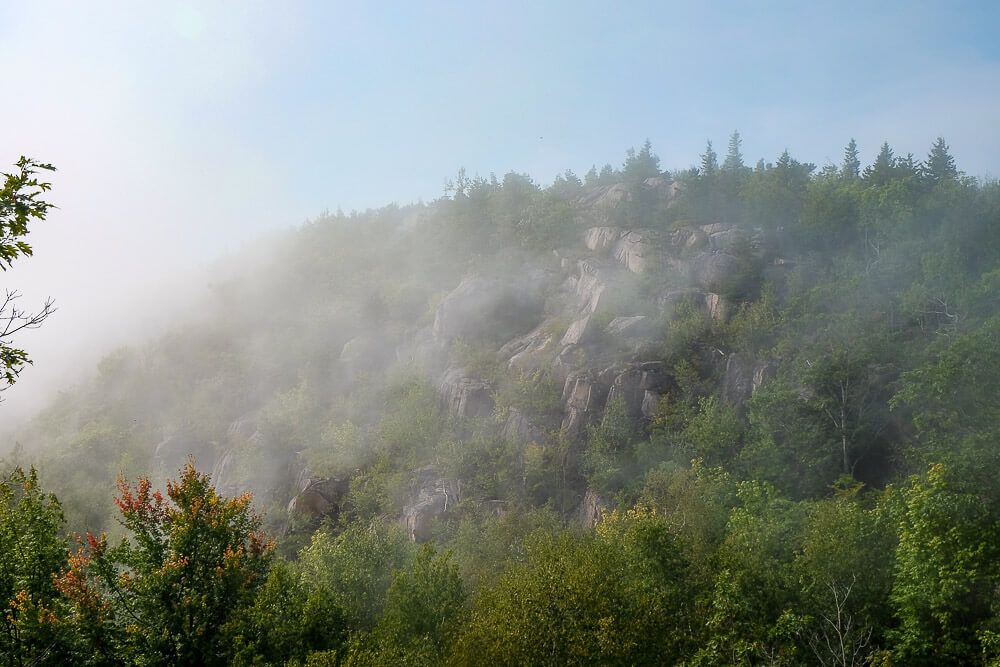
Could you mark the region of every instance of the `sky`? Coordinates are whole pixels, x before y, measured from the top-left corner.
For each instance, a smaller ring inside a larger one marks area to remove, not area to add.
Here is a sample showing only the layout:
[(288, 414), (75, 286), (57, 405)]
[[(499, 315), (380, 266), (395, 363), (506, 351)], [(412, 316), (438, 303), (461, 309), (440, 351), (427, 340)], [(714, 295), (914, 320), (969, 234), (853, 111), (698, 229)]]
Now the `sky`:
[(711, 139), (720, 153), (733, 129), (742, 133), (747, 160), (773, 159), (785, 149), (804, 162), (837, 163), (848, 140), (855, 137), (867, 162), (887, 140), (898, 153), (923, 157), (936, 136), (945, 136), (962, 170), (977, 177), (994, 177), (1000, 169), (1000, 2), (588, 2), (327, 2), (38, 0), (0, 0), (0, 166), (23, 154), (57, 165), (50, 200), (59, 206), (30, 236), (36, 254), (0, 277), (0, 287), (21, 290), (25, 307), (54, 296), (59, 310), (43, 327), (18, 340), (36, 360), (0, 405), (0, 423), (35, 409), (45, 392), (85, 376), (102, 353), (126, 341), (155, 334), (181, 320), (205, 287), (203, 267), (261, 236), (340, 207), (346, 211), (441, 197), (444, 182), (463, 166), (472, 174), (527, 172), (542, 184), (569, 167), (581, 175), (593, 164), (620, 164), (627, 148), (649, 139), (667, 169), (689, 167)]

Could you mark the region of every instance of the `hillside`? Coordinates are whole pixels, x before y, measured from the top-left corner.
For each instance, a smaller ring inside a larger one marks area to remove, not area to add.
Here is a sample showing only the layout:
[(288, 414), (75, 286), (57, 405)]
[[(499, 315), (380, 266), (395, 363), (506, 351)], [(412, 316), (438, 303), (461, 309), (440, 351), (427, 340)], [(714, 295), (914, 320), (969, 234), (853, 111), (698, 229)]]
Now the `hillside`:
[[(1000, 186), (961, 175), (941, 140), (922, 164), (887, 147), (862, 171), (852, 141), (842, 165), (817, 168), (784, 154), (775, 162), (744, 166), (737, 134), (721, 165), (709, 146), (698, 168), (665, 173), (648, 143), (617, 168), (593, 169), (582, 181), (569, 171), (544, 188), (520, 173), (485, 179), (459, 172), (445, 196), (431, 203), (320, 217), (284, 235), (213, 287), (211, 307), (160, 338), (105, 357), (91, 381), (63, 393), (11, 442), (4, 467), (32, 465), (61, 501), (69, 531), (125, 533), (113, 520), (115, 477), (149, 475), (158, 487), (191, 460), (225, 497), (250, 491), (290, 570), (307, 590), (332, 590), (344, 642), (332, 647), (360, 662), (552, 663), (832, 664), (830, 618), (851, 617), (833, 631), (855, 656), (907, 664), (956, 664), (997, 658), (1000, 525), (997, 440), (1000, 430)], [(455, 593), (436, 609), (442, 624), (423, 630), (396, 605), (406, 582)], [(308, 655), (307, 639), (267, 665)], [(362, 595), (350, 568), (372, 577)]]

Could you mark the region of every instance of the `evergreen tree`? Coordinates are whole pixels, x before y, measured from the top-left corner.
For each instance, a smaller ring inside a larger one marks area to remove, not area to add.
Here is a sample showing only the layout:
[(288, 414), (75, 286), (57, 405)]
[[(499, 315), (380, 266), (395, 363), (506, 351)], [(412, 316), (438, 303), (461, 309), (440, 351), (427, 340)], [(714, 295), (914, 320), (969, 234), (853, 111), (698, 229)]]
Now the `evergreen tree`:
[(908, 153), (904, 158), (897, 159), (896, 166), (896, 175), (900, 177), (907, 177), (918, 176), (922, 171), (922, 166), (915, 159), (912, 153)]
[(587, 186), (592, 186), (597, 185), (599, 181), (599, 177), (596, 165), (592, 165), (592, 166), (585, 175), (584, 180), (584, 184)]
[(949, 148), (945, 141), (941, 136), (934, 143), (928, 156), (924, 170), (925, 177), (931, 184), (935, 184), (951, 178), (955, 178), (958, 174), (954, 159), (949, 152)]
[(722, 167), (722, 171), (731, 173), (742, 170), (744, 167), (743, 157), (741, 151), (742, 140), (739, 131), (734, 131), (730, 138), (729, 142), (727, 155)]
[(888, 142), (884, 142), (874, 163), (865, 169), (863, 174), (863, 178), (870, 183), (876, 185), (884, 185), (893, 179), (896, 174), (897, 161)]
[(854, 179), (859, 177), (860, 173), (860, 164), (859, 153), (855, 139), (852, 138), (844, 151), (844, 158), (840, 174), (846, 178)]
[(711, 140), (708, 140), (705, 152), (701, 157), (701, 162), (700, 175), (704, 178), (711, 179), (717, 174), (719, 167), (717, 159), (717, 155), (713, 149)]
[(626, 154), (626, 158), (622, 171), (626, 181), (633, 184), (642, 183), (645, 179), (660, 175), (659, 159), (652, 150), (651, 142), (647, 139), (638, 153), (633, 149), (629, 149)]
[(606, 185), (613, 184), (616, 180), (616, 176), (613, 168), (610, 164), (606, 164), (602, 167), (598, 179), (598, 185)]

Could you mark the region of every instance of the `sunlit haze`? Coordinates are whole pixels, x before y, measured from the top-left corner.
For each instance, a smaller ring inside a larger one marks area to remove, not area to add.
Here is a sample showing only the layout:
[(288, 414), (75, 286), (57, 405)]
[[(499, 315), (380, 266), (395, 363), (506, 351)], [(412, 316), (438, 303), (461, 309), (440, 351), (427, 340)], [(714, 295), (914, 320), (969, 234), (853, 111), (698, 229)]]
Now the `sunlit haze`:
[(986, 177), (1000, 150), (1000, 44), (995, 35), (1000, 13), (994, 3), (823, 3), (559, 3), (49, 2), (0, 2), (0, 57), (5, 64), (0, 121), (0, 159), (9, 166), (21, 153), (57, 165), (52, 200), (60, 207), (31, 232), (36, 254), (4, 275), (4, 283), (25, 292), (25, 306), (53, 296), (60, 311), (42, 328), (21, 339), (37, 363), (5, 397), (5, 420), (36, 406), (41, 389), (58, 387), (90, 369), (98, 354), (118, 342), (157, 331), (198, 294), (200, 268), (266, 231), (295, 225), (325, 210), (349, 210), (440, 197), (443, 183), (462, 165), (472, 174), (526, 172), (544, 183), (567, 167), (582, 175), (594, 162), (620, 164), (625, 149), (649, 138), (667, 169), (688, 167), (710, 138), (721, 149), (731, 130), (740, 129), (747, 157), (775, 157), (784, 149), (820, 165), (839, 161), (842, 144), (855, 136), (867, 162), (885, 139), (901, 154), (925, 155), (929, 138), (945, 136), (964, 171)]

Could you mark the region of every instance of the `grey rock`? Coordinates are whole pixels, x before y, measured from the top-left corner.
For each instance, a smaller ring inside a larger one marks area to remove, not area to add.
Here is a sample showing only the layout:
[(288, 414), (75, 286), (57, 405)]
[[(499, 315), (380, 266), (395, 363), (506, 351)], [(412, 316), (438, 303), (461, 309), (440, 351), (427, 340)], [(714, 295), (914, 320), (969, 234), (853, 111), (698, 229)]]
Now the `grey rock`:
[(507, 441), (524, 443), (535, 442), (542, 440), (544, 436), (544, 431), (535, 424), (525, 415), (519, 410), (515, 408), (510, 408), (506, 419), (501, 430), (502, 437)]
[(661, 242), (657, 233), (650, 230), (633, 230), (625, 233), (615, 245), (612, 251), (613, 258), (633, 273), (639, 274), (661, 268), (663, 264), (663, 251)]
[(648, 419), (652, 419), (657, 413), (662, 396), (660, 393), (649, 390), (644, 390), (643, 398), (641, 408), (642, 415)]
[(778, 370), (775, 362), (768, 360), (753, 360), (740, 353), (731, 353), (726, 359), (726, 363), (721, 393), (723, 400), (739, 408), (748, 400), (769, 380), (773, 378)]
[(611, 248), (622, 236), (624, 232), (621, 228), (609, 226), (599, 226), (590, 228), (584, 233), (584, 244), (589, 250), (597, 252), (604, 252)]
[(535, 370), (547, 362), (555, 353), (557, 346), (556, 336), (551, 332), (552, 322), (546, 321), (527, 334), (513, 339), (502, 346), (497, 354), (499, 359), (508, 361), (508, 368), (522, 371)]
[(486, 382), (467, 373), (466, 369), (459, 367), (453, 367), (446, 372), (438, 384), (438, 393), (443, 408), (452, 415), (460, 417), (486, 417), (492, 413), (494, 404), (492, 387)]
[(538, 324), (542, 316), (544, 304), (541, 294), (542, 280), (547, 278), (541, 275), (527, 275), (522, 277), (525, 284), (516, 285), (478, 276), (467, 277), (441, 301), (437, 308), (432, 329), (435, 338), (441, 341), (448, 341), (458, 337), (472, 338), (497, 335), (499, 333), (512, 335), (530, 330)]
[(577, 512), (579, 524), (586, 529), (593, 529), (609, 512), (611, 508), (609, 503), (593, 490), (587, 490)]
[(436, 477), (434, 469), (429, 466), (416, 471), (414, 483), (416, 490), (410, 502), (405, 503), (400, 521), (411, 541), (416, 542), (423, 542), (431, 539), (434, 521), (447, 516), (460, 498), (460, 485), (455, 481)]
[(648, 317), (641, 315), (636, 316), (624, 317), (616, 317), (609, 323), (605, 330), (607, 334), (612, 336), (626, 338), (644, 337), (652, 334), (652, 321)]
[(598, 374), (591, 372), (575, 372), (569, 374), (564, 384), (562, 400), (564, 407), (564, 416), (561, 427), (564, 432), (571, 438), (577, 438), (582, 435), (589, 424), (594, 422), (602, 415), (610, 389), (610, 382)]
[(724, 292), (728, 289), (732, 288), (739, 279), (744, 267), (742, 262), (735, 257), (725, 253), (704, 253), (698, 256), (691, 265), (691, 278), (694, 284), (709, 292), (717, 293)]
[(584, 341), (589, 332), (592, 315), (589, 314), (571, 323), (561, 340), (560, 345), (565, 346), (574, 345), (578, 345)]
[(288, 502), (287, 511), (289, 515), (297, 515), (312, 520), (335, 516), (339, 510), (339, 505), (342, 499), (349, 489), (349, 482), (345, 480), (322, 478), (310, 478), (304, 481), (298, 493)]

